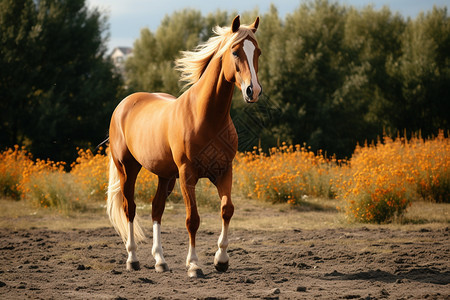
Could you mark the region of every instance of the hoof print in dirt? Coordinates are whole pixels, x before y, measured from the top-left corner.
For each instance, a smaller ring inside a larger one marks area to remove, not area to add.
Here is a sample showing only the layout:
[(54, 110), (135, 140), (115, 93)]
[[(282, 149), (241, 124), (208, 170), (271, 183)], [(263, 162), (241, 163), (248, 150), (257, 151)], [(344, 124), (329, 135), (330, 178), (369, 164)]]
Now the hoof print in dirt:
[(131, 271), (135, 270), (134, 271), (140, 270), (140, 265), (139, 261), (135, 262), (127, 262), (127, 270)]
[(307, 290), (307, 288), (303, 286), (298, 286), (296, 290), (298, 292), (306, 292)]
[(90, 267), (86, 267), (85, 265), (81, 264), (77, 266), (77, 270), (89, 270), (92, 268)]
[(152, 279), (144, 278), (139, 278), (139, 281), (135, 281), (135, 282), (139, 282), (149, 284), (154, 284), (154, 281), (150, 280)]
[(219, 263), (215, 264), (215, 269), (219, 272), (225, 272), (227, 271), (229, 267), (229, 263), (227, 262), (223, 263), (217, 262)]
[(244, 281), (244, 283), (249, 284), (254, 284), (255, 282), (255, 281), (249, 278), (246, 278)]

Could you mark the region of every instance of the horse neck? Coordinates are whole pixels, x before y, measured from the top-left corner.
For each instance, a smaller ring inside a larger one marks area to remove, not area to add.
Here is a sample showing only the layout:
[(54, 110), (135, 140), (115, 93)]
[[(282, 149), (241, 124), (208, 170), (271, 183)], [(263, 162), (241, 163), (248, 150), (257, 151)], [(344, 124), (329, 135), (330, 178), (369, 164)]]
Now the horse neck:
[(213, 58), (208, 65), (200, 79), (191, 89), (191, 98), (194, 102), (196, 117), (199, 122), (204, 122), (219, 126), (223, 124), (226, 125), (230, 115), (231, 103), (234, 88), (234, 84), (227, 81), (225, 78), (222, 68), (222, 62), (221, 58)]

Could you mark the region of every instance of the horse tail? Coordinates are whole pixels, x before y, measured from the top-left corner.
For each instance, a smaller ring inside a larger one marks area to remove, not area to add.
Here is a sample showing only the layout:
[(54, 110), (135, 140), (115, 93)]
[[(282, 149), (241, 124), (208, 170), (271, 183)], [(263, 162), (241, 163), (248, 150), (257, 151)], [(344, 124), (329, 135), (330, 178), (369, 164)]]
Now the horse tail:
[(97, 152), (100, 148), (101, 147), (109, 142), (109, 135), (107, 135), (105, 139), (99, 144), (98, 144), (94, 150), (94, 153), (98, 153)]
[[(121, 192), (121, 188), (120, 181), (119, 172), (111, 156), (110, 155), (109, 174), (109, 183), (107, 191), (107, 213), (112, 224), (117, 232), (121, 237), (125, 244), (128, 237), (129, 231), (128, 220), (125, 214), (123, 202), (123, 196)], [(139, 242), (145, 240), (145, 235), (139, 223), (136, 215), (133, 222), (135, 242)]]

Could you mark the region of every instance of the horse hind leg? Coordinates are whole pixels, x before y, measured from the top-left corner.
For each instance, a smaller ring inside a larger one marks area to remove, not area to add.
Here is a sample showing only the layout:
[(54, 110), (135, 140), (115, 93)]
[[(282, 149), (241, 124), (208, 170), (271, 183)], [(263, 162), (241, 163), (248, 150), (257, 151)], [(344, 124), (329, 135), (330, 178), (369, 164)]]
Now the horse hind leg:
[(122, 189), (124, 198), (124, 211), (128, 221), (128, 234), (127, 238), (126, 247), (128, 253), (127, 266), (127, 270), (139, 270), (140, 268), (139, 261), (136, 255), (137, 245), (137, 241), (138, 241), (144, 238), (142, 230), (138, 224), (136, 217), (136, 205), (134, 199), (135, 184), (137, 176), (142, 166), (135, 161), (133, 163), (129, 163), (125, 169), (125, 175), (121, 182)]
[(127, 266), (127, 270), (139, 270), (140, 268), (136, 253), (137, 247), (137, 243), (145, 238), (143, 232), (136, 219), (136, 206), (134, 200), (134, 188), (137, 175), (141, 167), (136, 161), (132, 161), (126, 165), (118, 162), (116, 164), (111, 157), (110, 168), (110, 174), (108, 192), (107, 210), (111, 221), (117, 231), (124, 241), (128, 253)]
[(128, 222), (129, 229), (129, 233), (126, 244), (126, 249), (128, 253), (128, 257), (127, 259), (126, 266), (127, 270), (139, 270), (140, 268), (140, 264), (136, 254), (137, 246), (137, 244), (135, 240), (134, 227), (134, 226), (133, 222)]
[(166, 200), (172, 191), (175, 183), (176, 178), (166, 179), (159, 177), (158, 186), (154, 199), (152, 201), (152, 209), (153, 231), (153, 241), (152, 254), (155, 260), (155, 270), (158, 272), (164, 272), (170, 270), (164, 258), (162, 246), (161, 241), (161, 223), (162, 217), (165, 207)]

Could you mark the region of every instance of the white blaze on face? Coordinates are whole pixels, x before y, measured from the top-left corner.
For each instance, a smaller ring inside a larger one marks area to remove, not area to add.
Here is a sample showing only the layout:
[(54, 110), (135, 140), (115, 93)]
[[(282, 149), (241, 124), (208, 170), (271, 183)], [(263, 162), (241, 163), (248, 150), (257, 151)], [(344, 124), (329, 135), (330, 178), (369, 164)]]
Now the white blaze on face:
[(247, 58), (249, 67), (250, 68), (251, 78), (251, 83), (253, 87), (254, 94), (258, 95), (261, 90), (261, 88), (258, 82), (256, 72), (254, 66), (254, 53), (256, 48), (254, 44), (254, 43), (249, 40), (245, 40), (243, 44), (243, 48)]

